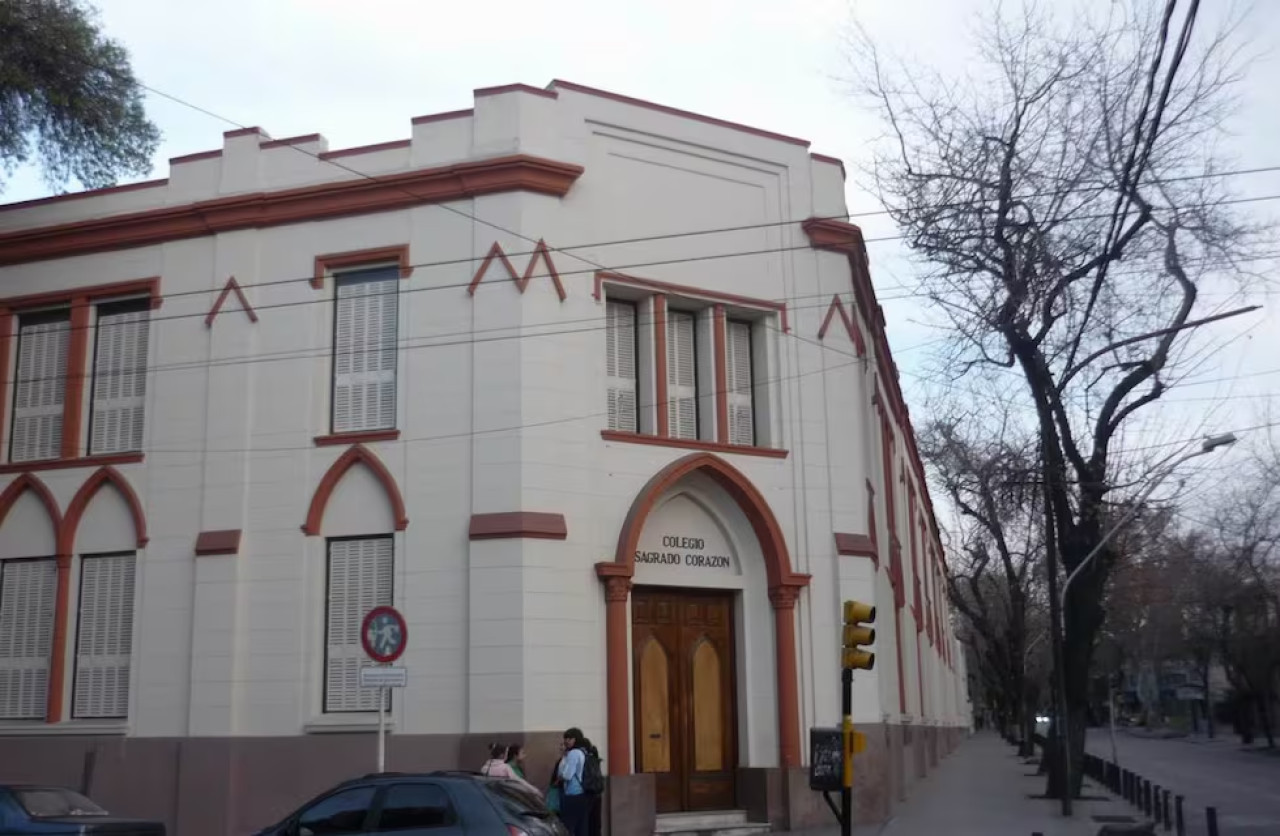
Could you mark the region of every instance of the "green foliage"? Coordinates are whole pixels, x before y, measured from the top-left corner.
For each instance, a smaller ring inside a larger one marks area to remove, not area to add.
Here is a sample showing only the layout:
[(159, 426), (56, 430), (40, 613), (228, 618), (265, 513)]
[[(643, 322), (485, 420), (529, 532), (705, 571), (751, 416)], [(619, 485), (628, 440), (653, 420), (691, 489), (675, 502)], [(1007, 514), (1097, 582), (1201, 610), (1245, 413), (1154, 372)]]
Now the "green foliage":
[(102, 34), (92, 9), (77, 0), (0, 0), (0, 166), (6, 174), (35, 157), (49, 186), (60, 190), (72, 177), (88, 189), (112, 185), (121, 176), (146, 174), (161, 134), (145, 115), (141, 88), (132, 71), (125, 48)]

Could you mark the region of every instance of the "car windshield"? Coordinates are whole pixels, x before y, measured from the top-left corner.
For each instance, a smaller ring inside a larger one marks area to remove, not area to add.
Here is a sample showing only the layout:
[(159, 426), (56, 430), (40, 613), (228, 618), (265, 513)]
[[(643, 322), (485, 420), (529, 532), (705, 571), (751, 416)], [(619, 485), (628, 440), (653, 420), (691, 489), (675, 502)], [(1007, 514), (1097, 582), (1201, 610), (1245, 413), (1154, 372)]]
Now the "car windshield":
[(17, 800), (30, 816), (37, 818), (75, 816), (107, 816), (108, 812), (87, 798), (75, 792), (59, 788), (25, 788), (12, 791)]
[(484, 781), (484, 787), (503, 809), (513, 816), (526, 816), (546, 819), (552, 815), (539, 796), (519, 783), (503, 780)]

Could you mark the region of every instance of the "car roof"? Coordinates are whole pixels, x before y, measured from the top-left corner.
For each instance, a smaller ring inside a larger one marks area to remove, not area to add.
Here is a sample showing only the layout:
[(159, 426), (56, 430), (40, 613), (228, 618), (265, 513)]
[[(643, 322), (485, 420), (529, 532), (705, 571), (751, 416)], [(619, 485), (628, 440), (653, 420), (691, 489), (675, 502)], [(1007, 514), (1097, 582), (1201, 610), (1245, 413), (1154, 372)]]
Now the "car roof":
[(498, 778), (484, 775), (478, 772), (461, 770), (440, 770), (429, 772), (393, 772), (371, 773), (342, 782), (339, 786), (344, 786), (360, 783), (382, 783), (409, 780), (442, 779), (462, 782), (503, 780)]

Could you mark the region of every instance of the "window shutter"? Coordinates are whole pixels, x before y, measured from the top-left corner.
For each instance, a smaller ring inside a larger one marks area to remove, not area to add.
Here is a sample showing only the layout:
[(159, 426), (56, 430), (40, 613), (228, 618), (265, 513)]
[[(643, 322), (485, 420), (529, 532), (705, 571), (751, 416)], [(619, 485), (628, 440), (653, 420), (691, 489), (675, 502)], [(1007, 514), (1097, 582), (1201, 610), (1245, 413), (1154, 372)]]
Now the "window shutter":
[(11, 447), (11, 460), (15, 462), (57, 458), (61, 453), (63, 411), (70, 330), (69, 317), (20, 325), (19, 344), (14, 399), (14, 414)]
[(378, 689), (359, 687), (359, 669), (374, 664), (363, 652), (360, 630), (365, 615), (376, 606), (392, 604), (393, 540), (389, 537), (351, 540), (330, 540), (329, 545), (328, 596), (326, 622), (326, 660), (324, 712), (364, 712), (377, 710)]
[(108, 309), (99, 309), (90, 438), (89, 447), (91, 453), (102, 454), (136, 451), (142, 449), (149, 340), (149, 311), (145, 309), (109, 313)]
[(668, 425), (670, 435), (675, 438), (694, 439), (698, 438), (697, 415), (696, 363), (694, 333), (695, 319), (692, 314), (683, 312), (669, 312), (667, 324), (668, 397)]
[(636, 307), (628, 302), (607, 301), (606, 339), (608, 390), (608, 429), (635, 432), (637, 428), (637, 381), (635, 349), (636, 345)]
[(56, 562), (51, 559), (10, 561), (0, 562), (0, 719), (41, 719), (45, 717), (56, 591)]
[(123, 718), (128, 717), (136, 559), (134, 554), (84, 557), (81, 562), (81, 583), (73, 709), (75, 718)]
[(396, 419), (396, 383), (398, 336), (398, 274), (395, 267), (345, 275), (338, 282), (335, 329), (332, 428), (334, 433), (394, 428)]
[(726, 380), (722, 385), (726, 386), (729, 435), (729, 444), (754, 445), (755, 441), (753, 402), (753, 388), (751, 327), (750, 323), (730, 321), (727, 325), (726, 342)]

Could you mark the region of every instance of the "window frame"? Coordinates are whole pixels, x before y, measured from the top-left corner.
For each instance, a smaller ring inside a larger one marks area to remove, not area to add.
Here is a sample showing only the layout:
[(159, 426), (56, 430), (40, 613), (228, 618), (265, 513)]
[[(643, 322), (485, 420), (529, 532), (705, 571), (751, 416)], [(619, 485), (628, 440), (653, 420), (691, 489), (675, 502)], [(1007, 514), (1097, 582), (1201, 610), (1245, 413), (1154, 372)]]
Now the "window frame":
[[(702, 417), (701, 400), (703, 380), (698, 368), (700, 341), (698, 337), (698, 308), (691, 308), (684, 305), (673, 307), (668, 302), (666, 316), (666, 344), (660, 348), (667, 353), (667, 379), (666, 386), (668, 417), (667, 426), (667, 437), (677, 441), (694, 442), (704, 441), (701, 431)], [(677, 316), (688, 317), (690, 324), (690, 363), (693, 371), (692, 398), (694, 406), (694, 415), (693, 420), (694, 434), (691, 438), (677, 435), (670, 419), (670, 407), (673, 400), (671, 393), (671, 384), (672, 367), (670, 361), (670, 344), (674, 338), (673, 318)]]
[(46, 663), (46, 677), (43, 709), (39, 717), (15, 717), (0, 715), (0, 722), (9, 723), (46, 723), (48, 718), (48, 697), (53, 683), (53, 661), (55, 654), (55, 637), (57, 622), (56, 588), (57, 584), (57, 556), (36, 556), (34, 557), (20, 557), (0, 559), (0, 605), (2, 605), (5, 580), (5, 570), (10, 564), (21, 563), (37, 563), (46, 561), (54, 566), (54, 607), (50, 615), (50, 639), (49, 654)]
[[(634, 432), (640, 433), (642, 425), (641, 417), (643, 410), (641, 395), (642, 379), (642, 366), (644, 359), (641, 350), (641, 320), (640, 311), (641, 303), (633, 299), (613, 296), (605, 297), (606, 329), (612, 328), (612, 321), (609, 315), (609, 306), (614, 304), (625, 305), (631, 310), (631, 321), (633, 365), (634, 412), (633, 416)], [(606, 381), (610, 378), (607, 373), (608, 357), (606, 357)], [(612, 431), (628, 432), (609, 427)], [(606, 382), (606, 398), (608, 394), (608, 383)], [(606, 335), (606, 354), (607, 352), (607, 333)], [(606, 425), (609, 418), (606, 414)]]
[[(87, 553), (79, 556), (75, 610), (75, 634), (69, 648), (72, 671), (70, 686), (69, 708), (64, 717), (73, 721), (102, 721), (109, 722), (130, 719), (133, 696), (133, 678), (135, 667), (137, 632), (136, 628), (138, 583), (138, 550), (115, 550), (117, 551)], [(130, 602), (129, 677), (125, 713), (121, 715), (78, 715), (76, 709), (76, 699), (77, 685), (80, 674), (80, 642), (83, 625), (83, 610), (85, 578), (85, 561), (103, 558), (127, 557), (134, 557), (134, 600)]]
[[(332, 438), (360, 434), (398, 431), (399, 426), (400, 352), (400, 281), (404, 276), (404, 269), (402, 264), (381, 258), (364, 263), (351, 263), (329, 268), (328, 274), (333, 284), (333, 302), (330, 329), (328, 423), (328, 433)], [(336, 426), (336, 413), (338, 342), (340, 291), (343, 286), (358, 283), (389, 280), (396, 279), (395, 290), (396, 304), (393, 377), (394, 381), (391, 427), (384, 427), (338, 430)], [(371, 274), (383, 270), (395, 272), (383, 278), (375, 278), (371, 275), (361, 279), (352, 279), (353, 274)]]
[[(394, 605), (396, 586), (396, 539), (394, 533), (334, 536), (324, 538), (325, 557), (324, 566), (323, 615), (320, 635), (322, 658), (320, 673), (321, 697), (320, 716), (366, 716), (378, 713), (376, 708), (365, 710), (336, 710), (329, 707), (328, 679), (330, 658), (328, 637), (331, 611), (332, 591), (331, 543), (338, 542), (377, 540), (388, 540), (391, 544), (391, 564), (389, 598)], [(389, 714), (393, 711), (395, 689), (389, 688), (385, 689), (385, 701), (384, 711)]]
[(16, 321), (12, 338), (14, 344), (12, 369), (3, 370), (12, 376), (12, 384), (7, 393), (8, 441), (6, 448), (6, 462), (17, 465), (42, 463), (61, 459), (66, 437), (67, 425), (64, 415), (55, 456), (18, 460), (14, 456), (14, 444), (16, 437), (18, 389), (21, 384), (20, 373), (23, 356), (23, 327), (28, 324), (32, 325), (65, 321), (68, 327), (67, 363), (61, 371), (62, 407), (65, 411), (70, 393), (70, 382), (69, 367), (72, 360), (71, 353), (74, 343), (71, 333), (74, 329), (72, 305), (68, 303), (62, 305), (24, 310), (15, 312)]
[[(751, 404), (751, 439), (749, 444), (743, 445), (732, 442), (732, 423), (725, 442), (739, 446), (758, 447), (760, 436), (758, 415), (759, 409), (757, 388), (756, 337), (755, 331), (757, 323), (749, 319), (730, 316), (725, 312), (725, 342), (724, 346), (726, 377), (728, 377), (729, 330), (734, 324), (746, 327), (747, 339), (747, 357), (749, 380), (749, 396)], [(728, 404), (728, 380), (724, 381), (726, 394), (724, 404)]]
[(123, 298), (105, 297), (94, 302), (93, 343), (90, 353), (86, 395), (87, 411), (84, 434), (84, 454), (89, 457), (97, 455), (103, 456), (124, 455), (141, 452), (145, 445), (146, 423), (147, 417), (146, 392), (144, 392), (143, 418), (144, 424), (143, 437), (136, 450), (124, 450), (96, 454), (92, 445), (95, 408), (95, 394), (98, 375), (97, 367), (102, 331), (101, 323), (105, 308), (123, 308), (127, 310), (111, 311), (111, 313), (147, 312), (148, 345), (143, 367), (144, 387), (149, 391), (150, 359), (150, 311), (155, 307), (150, 297), (132, 296)]

